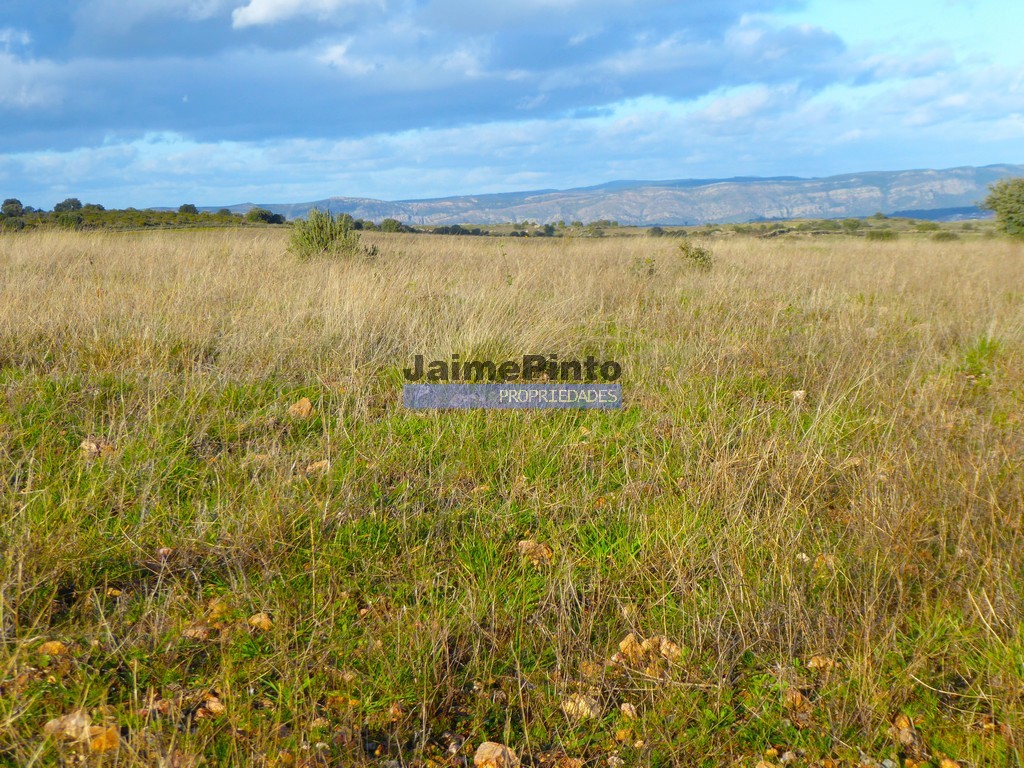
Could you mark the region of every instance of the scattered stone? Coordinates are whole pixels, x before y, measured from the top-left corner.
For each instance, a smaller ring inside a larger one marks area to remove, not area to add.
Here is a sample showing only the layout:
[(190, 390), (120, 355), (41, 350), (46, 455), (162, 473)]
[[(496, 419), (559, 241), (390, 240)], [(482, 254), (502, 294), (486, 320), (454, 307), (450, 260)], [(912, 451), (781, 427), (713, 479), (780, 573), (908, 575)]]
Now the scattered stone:
[(85, 459), (92, 460), (108, 456), (114, 453), (116, 449), (113, 443), (101, 438), (87, 438), (81, 442), (80, 448), (82, 455)]
[(61, 656), (68, 655), (69, 652), (67, 646), (63, 643), (59, 641), (49, 641), (41, 644), (38, 649), (38, 652), (43, 655), (50, 656)]
[(310, 475), (319, 474), (330, 469), (331, 464), (329, 460), (318, 460), (320, 461), (313, 462), (306, 466), (305, 470), (305, 474)]
[(273, 622), (269, 615), (264, 612), (260, 612), (251, 616), (248, 620), (248, 624), (254, 628), (263, 631), (269, 631), (273, 626)]
[(599, 703), (592, 697), (581, 694), (574, 694), (561, 703), (561, 707), (564, 713), (570, 718), (576, 720), (582, 720), (591, 719), (599, 717), (601, 712)]
[(828, 671), (838, 666), (837, 662), (827, 657), (820, 655), (816, 655), (811, 657), (807, 664), (808, 668), (819, 671)]
[(532, 540), (526, 539), (518, 542), (517, 549), (520, 555), (534, 566), (539, 567), (551, 563), (553, 556), (553, 550), (549, 545)]
[(474, 756), (474, 767), (479, 768), (518, 768), (521, 764), (514, 751), (502, 744), (494, 742), (484, 742), (478, 747)]
[(117, 749), (120, 743), (120, 736), (117, 726), (112, 725), (107, 727), (99, 726), (93, 726), (89, 728), (89, 752), (100, 754)]
[(44, 732), (48, 735), (65, 740), (77, 741), (88, 735), (88, 730), (92, 719), (82, 710), (77, 710), (63, 717), (50, 720), (44, 726)]
[(288, 414), (294, 418), (303, 419), (309, 418), (314, 410), (311, 402), (308, 397), (303, 397), (288, 408)]

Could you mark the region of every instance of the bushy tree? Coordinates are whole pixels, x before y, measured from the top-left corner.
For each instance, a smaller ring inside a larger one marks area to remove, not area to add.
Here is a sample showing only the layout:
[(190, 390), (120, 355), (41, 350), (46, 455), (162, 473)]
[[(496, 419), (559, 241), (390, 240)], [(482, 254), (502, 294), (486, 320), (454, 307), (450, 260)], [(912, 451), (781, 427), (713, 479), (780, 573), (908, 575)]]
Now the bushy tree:
[(1002, 179), (990, 187), (990, 192), (984, 203), (984, 207), (994, 211), (1000, 226), (1006, 233), (1015, 238), (1024, 238), (1024, 178)]
[(68, 198), (54, 206), (54, 213), (67, 213), (79, 211), (83, 208), (83, 205), (78, 198)]
[(21, 217), (24, 213), (24, 207), (19, 199), (10, 198), (4, 200), (0, 209), (3, 215), (9, 217)]
[(402, 232), (404, 228), (401, 222), (393, 218), (385, 218), (380, 225), (380, 231), (389, 233)]
[(254, 208), (246, 213), (245, 218), (252, 222), (261, 222), (271, 224), (283, 224), (285, 221), (285, 217), (279, 214), (275, 214), (266, 209), (260, 208)]
[(177, 213), (182, 214), (186, 214), (197, 215), (199, 212), (198, 208), (194, 204), (189, 203), (180, 205)]

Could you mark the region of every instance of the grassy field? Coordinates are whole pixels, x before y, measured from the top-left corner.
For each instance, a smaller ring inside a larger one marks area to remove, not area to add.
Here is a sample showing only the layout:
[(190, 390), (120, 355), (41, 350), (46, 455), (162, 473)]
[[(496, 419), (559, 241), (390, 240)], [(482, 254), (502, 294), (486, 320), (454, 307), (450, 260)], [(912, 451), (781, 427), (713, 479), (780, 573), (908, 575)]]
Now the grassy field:
[[(716, 260), (710, 272), (687, 265), (672, 238), (498, 239), (364, 234), (380, 255), (345, 263), (296, 260), (280, 230), (130, 234), (35, 233), (0, 237), (0, 765), (213, 766), (466, 765), (482, 741), (502, 742), (533, 766), (846, 766), (903, 765), (1020, 766), (1024, 747), (1024, 247), (1003, 239), (725, 238), (708, 242)], [(600, 412), (410, 412), (401, 407), (401, 372), (415, 355), (507, 358), (547, 352), (620, 361), (625, 408)]]

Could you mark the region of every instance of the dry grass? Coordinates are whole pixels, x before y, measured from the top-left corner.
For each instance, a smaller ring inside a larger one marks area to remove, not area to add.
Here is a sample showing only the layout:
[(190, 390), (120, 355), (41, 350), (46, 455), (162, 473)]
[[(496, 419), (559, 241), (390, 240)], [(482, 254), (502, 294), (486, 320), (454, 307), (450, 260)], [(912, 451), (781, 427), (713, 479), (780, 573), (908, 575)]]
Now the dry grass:
[[(868, 242), (852, 238), (713, 241), (714, 270), (695, 270), (663, 239), (542, 240), (363, 235), (381, 249), (375, 260), (298, 262), (280, 232), (103, 234), (0, 237), (0, 765), (48, 764), (88, 753), (88, 747), (43, 737), (43, 723), (79, 708), (122, 730), (119, 749), (87, 756), (90, 762), (124, 765), (354, 763), (456, 764), (446, 750), (453, 737), (503, 741), (537, 764), (563, 753), (603, 765), (614, 752), (630, 765), (756, 763), (768, 748), (802, 750), (799, 764), (858, 762), (860, 749), (874, 757), (924, 758), (892, 738), (890, 724), (900, 711), (914, 717), (927, 756), (979, 764), (1019, 764), (1024, 688), (1024, 404), (1024, 249), (1002, 240)], [(401, 370), (417, 354), (442, 358), (454, 353), (499, 359), (537, 353), (619, 360), (626, 405), (622, 412), (412, 414), (400, 405)], [(668, 636), (681, 650), (669, 664), (607, 663), (627, 633)], [(600, 716), (576, 722), (559, 705), (574, 693), (593, 699)], [(515, 544), (528, 537), (552, 546), (551, 564), (524, 562)], [(316, 405), (309, 420), (286, 413), (304, 395)], [(65, 643), (67, 654), (40, 654), (48, 639)], [(268, 630), (245, 621), (261, 611), (273, 618)], [(621, 703), (635, 704), (639, 720), (624, 719)], [(202, 704), (215, 690), (225, 712)]]

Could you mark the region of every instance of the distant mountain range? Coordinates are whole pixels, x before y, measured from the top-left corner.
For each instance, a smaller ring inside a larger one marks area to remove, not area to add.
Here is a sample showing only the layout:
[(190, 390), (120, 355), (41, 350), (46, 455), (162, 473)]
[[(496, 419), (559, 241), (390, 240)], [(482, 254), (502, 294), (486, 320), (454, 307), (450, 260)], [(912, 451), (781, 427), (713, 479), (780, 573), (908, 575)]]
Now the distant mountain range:
[(987, 194), (989, 185), (1003, 177), (1024, 176), (1024, 165), (999, 164), (981, 167), (856, 173), (820, 178), (775, 177), (654, 181), (615, 181), (590, 187), (562, 190), (542, 190), (418, 200), (385, 201), (361, 198), (336, 197), (304, 203), (284, 204), (241, 204), (228, 207), (238, 213), (258, 206), (291, 218), (302, 218), (315, 208), (377, 221), (390, 217), (411, 225), (488, 224), (529, 220), (538, 222), (615, 220), (624, 225), (687, 225), (801, 218), (867, 217), (877, 212), (937, 220), (949, 220), (984, 217), (988, 213), (977, 207)]

